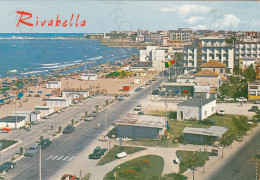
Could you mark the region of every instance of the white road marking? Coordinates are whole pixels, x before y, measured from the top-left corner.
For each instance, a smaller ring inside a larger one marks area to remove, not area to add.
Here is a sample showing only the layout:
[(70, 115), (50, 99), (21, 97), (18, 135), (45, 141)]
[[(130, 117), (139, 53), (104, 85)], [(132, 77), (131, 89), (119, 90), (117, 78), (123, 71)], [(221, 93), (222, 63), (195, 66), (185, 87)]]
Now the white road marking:
[(71, 156), (66, 156), (66, 157), (62, 159), (64, 161), (70, 157)]
[(67, 161), (71, 161), (74, 157), (72, 157), (74, 156), (70, 157)]
[(54, 156), (52, 155), (50, 156), (45, 160), (48, 160), (52, 158)]
[(61, 160), (64, 156), (60, 156), (57, 160)]
[(54, 160), (58, 158), (60, 156), (58, 155), (56, 156), (50, 160)]

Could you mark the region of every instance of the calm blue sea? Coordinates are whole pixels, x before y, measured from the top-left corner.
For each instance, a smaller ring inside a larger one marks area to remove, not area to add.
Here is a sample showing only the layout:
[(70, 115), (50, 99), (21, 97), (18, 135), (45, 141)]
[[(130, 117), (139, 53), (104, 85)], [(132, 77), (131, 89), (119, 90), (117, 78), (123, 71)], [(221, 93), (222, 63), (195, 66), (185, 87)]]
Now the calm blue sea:
[[(104, 63), (104, 62), (122, 60), (128, 58), (135, 54), (138, 54), (138, 49), (132, 48), (108, 48), (100, 44), (99, 40), (71, 39), (0, 39), (0, 73), (1, 77), (12, 76), (7, 72), (12, 72), (13, 69), (18, 71), (18, 75), (22, 76), (42, 74), (47, 74), (54, 70), (57, 70), (74, 64), (88, 62), (96, 62), (96, 65)], [(73, 70), (84, 70), (86, 66)], [(37, 37), (43, 37), (43, 35), (38, 34)], [(58, 36), (55, 33), (52, 37)], [(8, 35), (11, 37), (14, 35)], [(44, 36), (45, 37), (51, 37), (49, 36)], [(77, 34), (80, 36), (82, 34)], [(19, 35), (15, 37), (20, 37)], [(32, 37), (31, 35), (28, 37)]]

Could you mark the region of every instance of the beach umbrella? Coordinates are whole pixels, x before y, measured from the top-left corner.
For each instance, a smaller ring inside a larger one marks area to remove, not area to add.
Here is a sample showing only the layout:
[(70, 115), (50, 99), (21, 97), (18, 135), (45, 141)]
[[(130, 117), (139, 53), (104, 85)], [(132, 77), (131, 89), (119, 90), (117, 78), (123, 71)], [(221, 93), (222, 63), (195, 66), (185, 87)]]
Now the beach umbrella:
[(51, 94), (47, 94), (44, 96), (49, 96), (47, 97), (51, 96)]
[(34, 93), (34, 91), (29, 91), (29, 93)]
[(42, 93), (42, 91), (37, 91), (37, 93)]

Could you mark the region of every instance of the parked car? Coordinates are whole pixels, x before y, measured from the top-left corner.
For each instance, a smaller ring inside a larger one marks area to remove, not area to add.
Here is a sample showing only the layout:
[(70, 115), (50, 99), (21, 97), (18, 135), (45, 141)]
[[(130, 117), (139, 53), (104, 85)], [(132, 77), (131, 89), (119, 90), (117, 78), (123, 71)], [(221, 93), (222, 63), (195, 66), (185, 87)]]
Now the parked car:
[(92, 111), (92, 113), (88, 116), (92, 117), (96, 117), (98, 114), (98, 112), (96, 111)]
[(134, 109), (134, 111), (141, 111), (142, 109), (142, 105), (138, 104), (140, 105), (137, 105)]
[(226, 97), (222, 100), (227, 101), (234, 101), (234, 99), (229, 97)]
[(51, 142), (51, 140), (47, 138), (45, 139), (41, 139), (40, 143), (37, 145), (42, 147), (41, 148), (41, 149), (45, 149), (50, 146)]
[(238, 97), (240, 98), (236, 98), (236, 101), (242, 102), (246, 102), (247, 100), (247, 99), (243, 97)]
[(81, 179), (75, 176), (77, 175), (65, 174), (64, 174), (61, 178), (61, 180), (79, 180)]
[(139, 110), (138, 115), (144, 115), (144, 113), (140, 111)]
[(219, 110), (218, 114), (221, 115), (225, 115), (226, 111), (225, 113), (225, 110)]
[(16, 164), (17, 163), (15, 163), (11, 161), (6, 161), (8, 162), (4, 162), (4, 163), (0, 165), (0, 172), (3, 171), (9, 172), (8, 171), (8, 170), (13, 169)]
[(158, 95), (160, 91), (159, 89), (156, 89), (152, 91), (152, 95)]
[(125, 99), (125, 96), (124, 95), (120, 95), (118, 98), (119, 101), (120, 99), (120, 101)]
[(62, 133), (65, 134), (71, 134), (75, 129), (75, 127), (69, 124), (68, 126), (67, 124), (67, 126), (63, 131)]
[(149, 80), (144, 84), (147, 86), (152, 84), (152, 82), (153, 81)]
[(135, 92), (138, 92), (142, 90), (142, 88), (138, 87), (135, 89)]
[(39, 121), (37, 120), (33, 121), (32, 120), (32, 125), (36, 125), (39, 124)]
[(210, 151), (210, 156), (218, 156), (218, 150), (216, 149), (212, 149), (211, 153)]
[(257, 100), (253, 103), (256, 104), (260, 104), (260, 100)]
[(252, 106), (251, 109), (250, 109), (247, 111), (254, 112), (258, 111), (258, 106)]
[(95, 118), (92, 116), (87, 116), (85, 120), (86, 121), (91, 121)]
[(32, 145), (27, 149), (26, 150), (26, 151), (24, 155), (27, 156), (33, 156), (37, 154), (38, 152), (39, 154), (39, 146), (37, 145)]

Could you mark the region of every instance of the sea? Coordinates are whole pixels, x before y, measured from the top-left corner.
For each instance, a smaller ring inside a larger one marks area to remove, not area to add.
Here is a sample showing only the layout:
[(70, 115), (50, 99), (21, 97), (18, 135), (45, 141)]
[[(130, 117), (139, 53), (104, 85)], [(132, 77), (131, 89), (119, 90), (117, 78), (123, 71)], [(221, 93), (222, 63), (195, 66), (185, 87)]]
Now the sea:
[(77, 34), (65, 33), (60, 34), (54, 33), (46, 33), (42, 34), (38, 33), (32, 34), (17, 34), (5, 33), (0, 35), (0, 77), (16, 76), (45, 75), (52, 73), (53, 71), (65, 68), (69, 66), (89, 62), (89, 64), (72, 69), (65, 73), (73, 72), (78, 70), (82, 71), (107, 62), (113, 62), (119, 60), (123, 60), (139, 53), (137, 48), (110, 48), (100, 44), (100, 40), (88, 40), (83, 38), (83, 34), (75, 33)]

